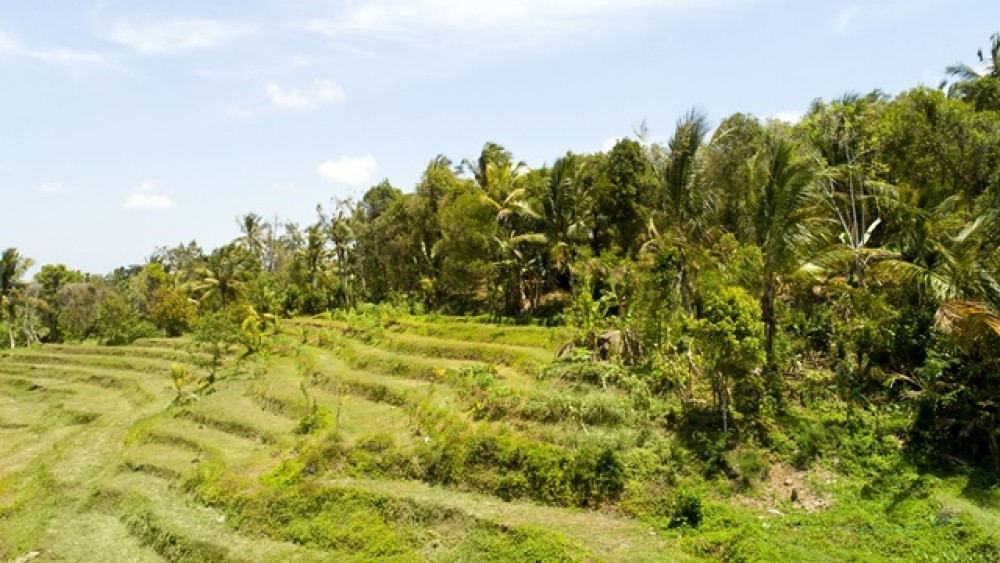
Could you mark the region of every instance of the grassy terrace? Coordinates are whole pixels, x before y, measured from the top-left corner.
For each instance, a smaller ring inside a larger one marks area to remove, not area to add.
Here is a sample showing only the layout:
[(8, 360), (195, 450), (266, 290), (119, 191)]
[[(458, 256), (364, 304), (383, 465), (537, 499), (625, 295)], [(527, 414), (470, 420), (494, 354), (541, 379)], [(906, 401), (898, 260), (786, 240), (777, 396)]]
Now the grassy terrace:
[[(1000, 537), (1000, 494), (979, 489), (964, 476), (918, 477), (891, 458), (831, 461), (821, 457), (795, 468), (791, 435), (788, 458), (746, 451), (728, 464), (742, 473), (704, 479), (706, 460), (694, 458), (670, 417), (676, 405), (641, 392), (642, 387), (606, 366), (610, 379), (549, 367), (566, 334), (554, 328), (498, 326), (451, 320), (408, 318), (385, 322), (302, 319), (284, 323), (260, 356), (228, 358), (223, 374), (212, 387), (178, 402), (170, 366), (183, 363), (199, 374), (184, 341), (154, 338), (123, 347), (46, 346), (0, 353), (0, 559), (177, 561), (476, 560), (546, 560), (859, 559), (961, 560), (986, 558)], [(704, 503), (701, 527), (669, 526), (679, 491), (693, 491)], [(798, 414), (812, 424), (836, 424), (835, 407)], [(623, 490), (602, 484), (609, 474), (600, 468), (613, 459)], [(899, 482), (875, 478), (879, 471)]]

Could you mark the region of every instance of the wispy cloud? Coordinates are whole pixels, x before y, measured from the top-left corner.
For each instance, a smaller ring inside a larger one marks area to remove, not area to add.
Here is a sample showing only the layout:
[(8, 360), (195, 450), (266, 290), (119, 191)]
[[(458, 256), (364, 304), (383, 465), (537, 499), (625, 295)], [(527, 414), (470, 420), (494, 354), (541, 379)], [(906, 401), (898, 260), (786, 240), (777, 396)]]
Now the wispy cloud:
[(268, 83), (264, 89), (267, 96), (278, 108), (296, 110), (306, 110), (336, 103), (342, 101), (345, 97), (344, 90), (337, 84), (329, 80), (317, 80), (307, 88), (285, 88), (275, 83)]
[(773, 114), (766, 115), (765, 118), (772, 119), (792, 124), (796, 124), (803, 119), (805, 113), (801, 111), (788, 110), (790, 111), (780, 111)]
[(515, 35), (523, 37), (554, 35), (569, 31), (584, 31), (602, 18), (647, 9), (665, 10), (691, 7), (704, 8), (707, 4), (722, 4), (725, 0), (495, 0), (488, 2), (473, 2), (466, 0), (360, 0), (348, 3), (346, 8), (336, 16), (325, 18), (315, 18), (300, 24), (303, 29), (334, 35), (353, 34), (373, 34), (411, 36), (426, 32), (446, 30), (495, 35)]
[(0, 57), (5, 56), (20, 57), (53, 64), (74, 65), (90, 65), (113, 66), (110, 58), (105, 54), (89, 51), (75, 50), (61, 47), (39, 48), (28, 47), (0, 31)]
[(350, 186), (360, 186), (372, 180), (377, 169), (377, 163), (375, 157), (369, 154), (358, 156), (341, 156), (335, 160), (328, 160), (319, 165), (318, 172), (321, 176), (338, 183)]
[(602, 142), (601, 149), (602, 152), (608, 152), (612, 150), (617, 143), (628, 137), (620, 136), (616, 136), (614, 137), (610, 137), (606, 139)]
[(41, 184), (37, 187), (37, 191), (44, 194), (57, 195), (70, 193), (68, 189), (62, 182), (46, 182)]
[(858, 6), (851, 6), (841, 11), (834, 17), (833, 24), (836, 31), (841, 34), (847, 33), (851, 26), (858, 18), (862, 11)]
[(225, 115), (230, 118), (236, 120), (240, 120), (240, 121), (248, 119), (254, 115), (254, 111), (242, 105), (235, 104), (227, 106), (224, 110)]
[(190, 50), (214, 47), (228, 41), (250, 36), (258, 32), (260, 28), (257, 24), (244, 21), (200, 19), (162, 19), (149, 16), (126, 16), (115, 19), (106, 33), (107, 39), (130, 48), (142, 54), (167, 54)]
[(124, 209), (133, 210), (166, 209), (174, 207), (173, 201), (166, 194), (158, 193), (159, 189), (155, 182), (149, 180), (145, 180), (138, 185), (135, 189), (128, 197), (124, 205)]

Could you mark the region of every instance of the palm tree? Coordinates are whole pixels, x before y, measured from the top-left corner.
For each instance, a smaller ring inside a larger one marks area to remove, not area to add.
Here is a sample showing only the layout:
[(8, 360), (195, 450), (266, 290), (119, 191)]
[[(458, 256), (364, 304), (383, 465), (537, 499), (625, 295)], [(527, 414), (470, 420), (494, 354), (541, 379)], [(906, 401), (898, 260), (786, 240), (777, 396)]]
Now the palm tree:
[(656, 238), (665, 237), (679, 248), (679, 275), (678, 282), (682, 303), (687, 314), (693, 314), (693, 299), (686, 250), (688, 246), (704, 233), (706, 227), (705, 220), (713, 205), (709, 190), (701, 189), (698, 180), (698, 174), (701, 163), (700, 150), (709, 131), (707, 115), (693, 108), (678, 120), (673, 137), (668, 144), (668, 153), (661, 177), (662, 194), (660, 199), (658, 217), (654, 220), (651, 231)]
[(246, 251), (256, 260), (262, 260), (264, 251), (266, 228), (266, 224), (263, 218), (259, 215), (255, 213), (248, 213), (237, 218), (237, 222), (239, 226), (242, 236), (237, 239)]
[(300, 258), (304, 261), (307, 274), (309, 287), (315, 289), (317, 284), (317, 280), (322, 270), (324, 262), (327, 256), (327, 251), (322, 226), (318, 223), (307, 228), (305, 239), (299, 246), (297, 252)]
[[(538, 256), (532, 256), (528, 251), (531, 245), (540, 245), (545, 243), (547, 239), (543, 233), (528, 233), (518, 234), (511, 229), (503, 233), (491, 237), (497, 251), (497, 259), (492, 263), (497, 272), (497, 283), (495, 287), (501, 293), (498, 310), (509, 316), (515, 315), (520, 311), (522, 303), (527, 296), (526, 285), (526, 276), (530, 268), (538, 260)], [(534, 298), (530, 302), (534, 306)]]
[(887, 256), (872, 267), (874, 271), (897, 281), (910, 290), (918, 301), (934, 308), (946, 300), (984, 299), (993, 303), (1000, 303), (1000, 285), (980, 259), (989, 238), (992, 217), (989, 213), (969, 222), (959, 211), (961, 196), (947, 193), (943, 188), (931, 187), (921, 189), (905, 187), (889, 189), (877, 199), (893, 234), (886, 243)]
[(861, 121), (874, 105), (885, 100), (884, 94), (876, 90), (865, 96), (849, 93), (829, 104), (815, 103), (806, 122), (811, 149), (815, 151), (820, 170), (817, 176), (817, 196), (838, 233), (835, 240), (806, 267), (809, 269), (833, 272), (846, 268), (850, 284), (864, 289), (869, 264), (883, 254), (880, 250), (873, 247), (874, 235), (882, 221), (876, 215), (872, 199), (883, 186), (872, 180), (871, 165), (861, 137)]
[(11, 349), (15, 347), (15, 343), (13, 326), (16, 314), (17, 299), (25, 284), (21, 279), (33, 264), (33, 260), (21, 256), (15, 248), (7, 248), (0, 256), (0, 321), (6, 313), (9, 341)]
[[(493, 199), (498, 200), (506, 199), (506, 194), (502, 191), (507, 187), (496, 182), (502, 178), (496, 174), (496, 170), (506, 170), (516, 172), (525, 167), (523, 163), (513, 163), (511, 153), (495, 142), (486, 142), (478, 158), (475, 162), (469, 159), (464, 159), (459, 168), (468, 172), (473, 178), (477, 186)], [(495, 170), (491, 175), (490, 169)]]
[(541, 219), (544, 226), (543, 230), (549, 242), (549, 252), (557, 273), (566, 273), (569, 269), (569, 263), (573, 261), (575, 244), (588, 237), (588, 209), (592, 206), (593, 201), (585, 183), (577, 181), (581, 162), (580, 157), (568, 152), (565, 156), (556, 160), (545, 179), (545, 187), (541, 199)]
[(1000, 33), (994, 33), (991, 37), (991, 46), (988, 59), (984, 54), (982, 49), (977, 50), (977, 56), (980, 63), (985, 66), (982, 70), (978, 70), (967, 64), (962, 62), (947, 66), (945, 70), (947, 75), (958, 79), (958, 83), (953, 85), (953, 87), (964, 82), (971, 82), (985, 77), (1000, 78)]
[(199, 303), (210, 303), (218, 299), (221, 310), (239, 300), (243, 293), (249, 270), (249, 258), (242, 248), (233, 244), (229, 244), (214, 251), (199, 270), (199, 278), (193, 288), (194, 293), (200, 293)]
[(814, 240), (815, 233), (809, 228), (815, 216), (810, 204), (814, 175), (809, 163), (797, 155), (797, 146), (781, 138), (772, 138), (768, 144), (751, 162), (756, 180), (755, 192), (752, 204), (755, 240), (763, 255), (763, 287), (761, 297), (762, 320), (765, 326), (765, 350), (769, 367), (773, 365), (777, 321), (775, 305), (781, 277), (798, 269), (800, 253), (806, 245)]
[(321, 210), (321, 221), (325, 226), (327, 236), (332, 244), (337, 267), (337, 272), (341, 287), (345, 297), (345, 305), (351, 305), (353, 301), (353, 293), (350, 285), (351, 275), (350, 261), (351, 247), (357, 239), (354, 227), (354, 219), (349, 211), (352, 204), (351, 200), (335, 200), (333, 205), (336, 210), (335, 214), (332, 210), (329, 217), (323, 219)]
[[(983, 68), (980, 70), (961, 62), (948, 66), (945, 70), (946, 74), (954, 80), (948, 88), (949, 97), (958, 98), (975, 104), (977, 110), (995, 110), (1000, 109), (1000, 33), (994, 33), (991, 37), (991, 46), (988, 55), (984, 55), (982, 48), (977, 51), (977, 56)], [(941, 82), (942, 90), (948, 83), (948, 77)]]

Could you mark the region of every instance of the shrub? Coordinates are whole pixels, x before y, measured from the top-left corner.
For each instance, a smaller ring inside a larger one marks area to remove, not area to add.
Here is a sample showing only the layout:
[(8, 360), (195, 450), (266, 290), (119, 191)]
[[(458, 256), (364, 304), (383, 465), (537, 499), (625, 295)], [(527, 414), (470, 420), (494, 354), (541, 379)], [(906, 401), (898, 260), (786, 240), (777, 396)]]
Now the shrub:
[(694, 491), (682, 488), (680, 488), (675, 491), (671, 504), (670, 513), (669, 528), (684, 526), (695, 528), (699, 526), (703, 518), (703, 504), (701, 495)]

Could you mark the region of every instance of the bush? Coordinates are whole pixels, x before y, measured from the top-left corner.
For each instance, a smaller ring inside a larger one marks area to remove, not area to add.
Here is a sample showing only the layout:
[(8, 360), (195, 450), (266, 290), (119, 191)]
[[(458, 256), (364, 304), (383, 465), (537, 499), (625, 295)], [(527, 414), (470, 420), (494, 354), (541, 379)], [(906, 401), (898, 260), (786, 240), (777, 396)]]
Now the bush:
[(703, 518), (703, 506), (701, 495), (696, 492), (686, 489), (680, 488), (675, 491), (671, 504), (669, 526), (670, 528), (685, 526), (695, 528), (699, 526)]
[(141, 320), (139, 314), (126, 300), (116, 293), (112, 293), (100, 304), (95, 325), (95, 333), (105, 345), (127, 345), (140, 338), (156, 336), (158, 332), (155, 326), (148, 322)]

